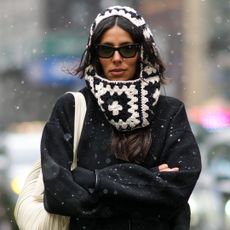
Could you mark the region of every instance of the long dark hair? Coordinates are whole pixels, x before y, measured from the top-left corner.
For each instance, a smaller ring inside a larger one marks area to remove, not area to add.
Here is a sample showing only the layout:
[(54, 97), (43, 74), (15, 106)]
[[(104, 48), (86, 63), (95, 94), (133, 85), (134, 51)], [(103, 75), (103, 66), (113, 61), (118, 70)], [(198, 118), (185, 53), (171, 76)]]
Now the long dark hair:
[[(166, 79), (164, 78), (164, 74), (165, 68), (160, 56), (156, 54), (152, 46), (153, 41), (151, 37), (149, 40), (145, 40), (142, 29), (134, 25), (127, 19), (121, 16), (112, 16), (105, 19), (98, 24), (93, 33), (91, 40), (91, 44), (85, 51), (82, 56), (80, 64), (74, 71), (75, 74), (80, 74), (80, 78), (84, 78), (85, 69), (90, 65), (93, 65), (98, 75), (103, 76), (102, 68), (98, 58), (95, 46), (100, 43), (103, 34), (109, 29), (116, 25), (129, 33), (135, 42), (143, 46), (144, 54), (144, 59), (147, 59), (158, 71), (160, 78), (161, 83), (165, 83)], [(126, 161), (139, 163), (143, 162), (147, 155), (150, 147), (152, 143), (152, 137), (149, 126), (148, 128), (141, 128), (134, 131), (123, 133), (114, 130), (112, 136), (112, 151), (115, 155), (118, 158)], [(139, 66), (137, 66), (137, 71), (139, 70), (140, 64), (144, 60), (139, 60)]]
[(146, 127), (129, 132), (122, 133), (115, 130), (113, 131), (112, 138), (112, 150), (116, 157), (119, 159), (130, 162), (140, 163), (144, 162), (145, 158), (149, 151), (150, 147), (152, 143), (152, 136), (150, 131), (150, 127)]

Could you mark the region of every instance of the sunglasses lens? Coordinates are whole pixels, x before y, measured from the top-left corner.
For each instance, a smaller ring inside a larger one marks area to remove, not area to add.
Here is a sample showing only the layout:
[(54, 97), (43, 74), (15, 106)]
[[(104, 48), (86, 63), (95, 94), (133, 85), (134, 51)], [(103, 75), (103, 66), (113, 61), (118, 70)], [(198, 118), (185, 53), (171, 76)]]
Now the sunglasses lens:
[(114, 52), (113, 47), (105, 46), (98, 46), (98, 53), (99, 57), (106, 58), (108, 58), (112, 56)]
[(126, 58), (130, 58), (135, 56), (138, 50), (138, 46), (134, 45), (128, 45), (126, 46), (120, 47), (119, 51), (122, 56), (122, 57)]
[(125, 45), (118, 48), (110, 47), (112, 46), (102, 45), (98, 45), (97, 48), (98, 56), (102, 58), (109, 58), (113, 56), (115, 51), (117, 50), (122, 57), (125, 58), (130, 58), (135, 56), (139, 49), (139, 45), (137, 44), (132, 44), (130, 45)]

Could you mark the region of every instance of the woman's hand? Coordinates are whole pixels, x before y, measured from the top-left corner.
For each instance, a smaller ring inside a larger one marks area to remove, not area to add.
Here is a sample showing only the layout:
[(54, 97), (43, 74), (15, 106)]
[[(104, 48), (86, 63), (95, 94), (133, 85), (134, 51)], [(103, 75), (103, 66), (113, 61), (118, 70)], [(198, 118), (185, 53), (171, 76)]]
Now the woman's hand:
[(162, 172), (175, 172), (179, 171), (179, 168), (177, 167), (169, 168), (168, 164), (160, 164), (162, 165), (158, 166), (159, 171)]

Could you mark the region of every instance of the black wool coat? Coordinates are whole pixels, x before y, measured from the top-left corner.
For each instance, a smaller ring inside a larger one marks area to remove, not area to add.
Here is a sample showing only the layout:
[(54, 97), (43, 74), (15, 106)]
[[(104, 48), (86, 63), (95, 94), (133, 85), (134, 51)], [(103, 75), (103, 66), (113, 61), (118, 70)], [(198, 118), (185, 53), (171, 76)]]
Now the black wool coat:
[[(41, 152), (43, 176), (45, 186), (44, 201), (45, 209), (49, 212), (71, 217), (69, 229), (86, 230), (150, 230), (189, 229), (189, 221), (190, 215), (188, 201), (201, 171), (201, 162), (199, 149), (189, 124), (184, 105), (181, 101), (171, 97), (161, 96), (155, 108), (155, 116), (151, 123), (152, 143), (145, 161), (141, 165), (130, 162), (125, 162), (115, 158), (111, 151), (111, 142), (112, 128), (101, 111), (94, 97), (87, 87), (81, 90), (86, 99), (87, 109), (77, 153), (78, 159), (78, 167), (71, 172), (70, 168), (72, 161), (74, 122), (74, 97), (70, 94), (65, 94), (58, 99), (54, 107), (50, 118), (44, 127), (41, 144)], [(179, 167), (179, 172), (159, 172), (158, 167), (161, 163), (166, 163), (171, 167)]]

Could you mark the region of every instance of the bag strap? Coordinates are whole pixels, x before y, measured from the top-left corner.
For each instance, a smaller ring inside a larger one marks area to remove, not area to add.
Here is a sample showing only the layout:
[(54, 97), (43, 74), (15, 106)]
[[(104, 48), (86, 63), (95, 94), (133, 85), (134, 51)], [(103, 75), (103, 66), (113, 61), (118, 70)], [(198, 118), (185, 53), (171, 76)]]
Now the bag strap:
[(74, 96), (75, 100), (75, 106), (74, 125), (74, 131), (73, 150), (73, 161), (71, 166), (71, 170), (74, 170), (77, 166), (77, 150), (83, 126), (86, 110), (86, 105), (85, 98), (83, 94), (79, 92), (68, 92), (66, 93), (70, 93)]
[[(73, 161), (71, 165), (71, 171), (75, 169), (77, 166), (77, 149), (81, 134), (82, 126), (83, 128), (84, 119), (86, 111), (86, 104), (85, 99), (83, 94), (79, 92), (68, 92), (66, 93), (70, 93), (74, 96), (75, 100), (75, 106), (74, 125), (74, 131), (73, 150)], [(39, 197), (39, 195), (43, 194), (44, 190), (43, 178), (42, 171), (40, 172), (38, 177), (36, 186), (34, 194), (37, 197)], [(41, 158), (37, 164), (41, 165)]]

